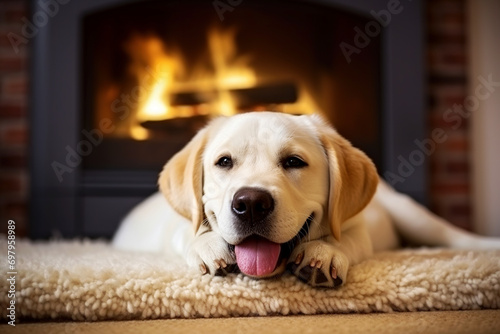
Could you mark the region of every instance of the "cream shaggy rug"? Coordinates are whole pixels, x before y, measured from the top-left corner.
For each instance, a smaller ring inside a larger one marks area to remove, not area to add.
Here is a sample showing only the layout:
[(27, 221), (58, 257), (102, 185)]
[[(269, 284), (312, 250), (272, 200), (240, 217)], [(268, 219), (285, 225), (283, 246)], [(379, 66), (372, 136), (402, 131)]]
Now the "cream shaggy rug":
[[(236, 273), (225, 277), (200, 276), (197, 271), (187, 269), (180, 259), (150, 254), (139, 254), (115, 250), (107, 242), (65, 241), (38, 243), (17, 240), (16, 245), (16, 319), (58, 319), (91, 320), (177, 318), (334, 313), (491, 309), (500, 309), (500, 251), (463, 251), (436, 249), (403, 250), (381, 253), (351, 269), (345, 287), (332, 290), (310, 288), (288, 273), (276, 279), (255, 280)], [(4, 316), (9, 302), (6, 261), (2, 261), (0, 276), (0, 307)], [(2, 236), (0, 244), (6, 255), (7, 241)]]

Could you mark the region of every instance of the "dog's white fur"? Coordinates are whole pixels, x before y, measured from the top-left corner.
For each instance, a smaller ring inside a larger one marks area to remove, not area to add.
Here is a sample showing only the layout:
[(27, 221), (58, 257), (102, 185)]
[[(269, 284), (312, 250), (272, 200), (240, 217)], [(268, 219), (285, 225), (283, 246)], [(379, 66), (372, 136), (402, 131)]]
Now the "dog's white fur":
[[(123, 221), (113, 241), (114, 246), (124, 249), (179, 253), (185, 256), (189, 265), (213, 274), (236, 262), (235, 254), (229, 246), (238, 244), (251, 235), (256, 234), (276, 243), (283, 244), (295, 238), (309, 217), (313, 216), (307, 235), (303, 235), (286, 261), (278, 265), (271, 276), (284, 272), (287, 263), (292, 273), (313, 286), (336, 286), (346, 279), (348, 267), (369, 257), (375, 251), (397, 248), (400, 244), (400, 236), (413, 243), (426, 245), (465, 248), (500, 248), (499, 239), (479, 237), (455, 227), (430, 212), (406, 196), (395, 191), (379, 179), (374, 166), (366, 155), (354, 147), (318, 116), (295, 116), (268, 112), (243, 114), (227, 118), (217, 118), (197, 134), (191, 142), (167, 163), (159, 179), (160, 193), (155, 194), (136, 207)], [(232, 200), (238, 189), (247, 188), (263, 189), (271, 195), (276, 203), (265, 229), (249, 228), (243, 232), (231, 207)], [(289, 158), (297, 158), (304, 162), (305, 166), (288, 166)], [(219, 165), (220, 158), (231, 158), (231, 167)]]

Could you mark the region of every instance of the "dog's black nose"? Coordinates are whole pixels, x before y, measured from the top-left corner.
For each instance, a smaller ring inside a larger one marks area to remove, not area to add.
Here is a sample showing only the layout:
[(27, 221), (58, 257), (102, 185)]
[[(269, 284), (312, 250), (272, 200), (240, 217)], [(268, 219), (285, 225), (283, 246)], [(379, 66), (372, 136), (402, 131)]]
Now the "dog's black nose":
[(242, 188), (236, 192), (233, 198), (232, 205), (233, 211), (240, 220), (247, 223), (256, 223), (265, 219), (274, 209), (274, 200), (270, 193), (264, 190), (256, 188)]

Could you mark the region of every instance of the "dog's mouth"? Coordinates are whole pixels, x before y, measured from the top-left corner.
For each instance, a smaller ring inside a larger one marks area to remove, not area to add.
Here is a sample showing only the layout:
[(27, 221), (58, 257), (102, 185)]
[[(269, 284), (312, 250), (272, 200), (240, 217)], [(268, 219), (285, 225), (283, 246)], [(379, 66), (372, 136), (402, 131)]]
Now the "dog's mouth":
[(309, 232), (310, 225), (314, 218), (314, 214), (311, 214), (307, 219), (300, 230), (297, 235), (287, 242), (279, 244), (257, 235), (253, 235), (245, 239), (239, 244), (234, 246), (237, 264), (241, 272), (247, 275), (260, 278), (274, 276), (284, 271), (288, 258), (295, 247), (302, 237), (306, 236)]

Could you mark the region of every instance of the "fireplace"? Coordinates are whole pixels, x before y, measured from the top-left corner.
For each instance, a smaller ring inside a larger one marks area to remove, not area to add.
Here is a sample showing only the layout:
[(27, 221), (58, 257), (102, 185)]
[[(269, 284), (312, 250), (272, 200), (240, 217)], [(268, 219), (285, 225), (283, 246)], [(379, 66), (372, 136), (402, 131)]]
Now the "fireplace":
[(285, 1), (269, 2), (254, 1), (226, 14), (222, 22), (213, 7), (205, 2), (182, 2), (149, 1), (145, 3), (135, 3), (87, 14), (83, 20), (84, 55), (83, 60), (84, 99), (82, 103), (85, 129), (98, 129), (102, 120), (109, 120), (109, 131), (104, 131), (104, 139), (83, 161), (83, 170), (136, 169), (158, 170), (172, 154), (179, 150), (210, 117), (260, 110), (267, 110), (297, 114), (323, 112), (342, 133), (370, 154), (375, 161), (380, 162), (380, 104), (378, 90), (380, 86), (379, 64), (380, 42), (378, 35), (349, 65), (337, 47), (342, 41), (353, 40), (355, 32), (344, 27), (365, 26), (366, 19), (332, 7)]
[[(419, 36), (418, 27), (407, 25), (408, 16), (418, 21), (421, 8), (409, 4), (404, 17), (393, 17), (391, 24), (383, 28), (374, 24), (377, 13), (390, 5), (381, 1), (377, 8), (373, 2), (323, 1), (116, 1), (68, 3), (50, 23), (54, 27), (41, 31), (35, 42), (34, 79), (34, 108), (31, 233), (34, 238), (45, 238), (55, 233), (69, 236), (110, 237), (123, 216), (131, 207), (156, 190), (156, 177), (164, 163), (190, 140), (193, 135), (212, 117), (267, 110), (295, 114), (321, 113), (333, 123), (338, 131), (363, 150), (374, 160), (381, 174), (396, 164), (398, 155), (403, 154), (423, 130), (422, 79), (417, 71), (422, 61), (416, 53), (404, 59), (394, 58), (401, 50), (398, 42), (406, 39), (395, 29), (404, 25), (409, 36)], [(425, 201), (424, 171), (416, 171), (401, 187), (420, 201)], [(49, 36), (63, 44), (47, 45), (43, 36)], [(41, 86), (43, 78), (49, 79), (56, 85)], [(421, 47), (416, 41), (411, 47), (419, 53)], [(403, 73), (408, 76), (398, 81)]]

